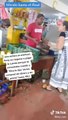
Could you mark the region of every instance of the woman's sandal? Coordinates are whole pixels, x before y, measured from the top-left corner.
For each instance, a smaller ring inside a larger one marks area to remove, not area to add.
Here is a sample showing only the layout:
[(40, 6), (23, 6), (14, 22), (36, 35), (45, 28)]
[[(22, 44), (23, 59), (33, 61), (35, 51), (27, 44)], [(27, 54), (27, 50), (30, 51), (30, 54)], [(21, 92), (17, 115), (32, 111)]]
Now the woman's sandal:
[[(49, 90), (47, 91), (52, 91), (53, 89), (50, 85), (44, 84), (43, 83), (43, 87), (42, 85), (43, 89)], [(55, 88), (60, 92), (58, 93), (62, 93), (62, 88)]]
[(54, 89), (50, 88), (52, 87), (46, 84), (44, 84), (43, 87), (43, 89), (45, 89), (49, 91), (52, 91)]
[(62, 88), (57, 88), (57, 89), (61, 94), (62, 92)]

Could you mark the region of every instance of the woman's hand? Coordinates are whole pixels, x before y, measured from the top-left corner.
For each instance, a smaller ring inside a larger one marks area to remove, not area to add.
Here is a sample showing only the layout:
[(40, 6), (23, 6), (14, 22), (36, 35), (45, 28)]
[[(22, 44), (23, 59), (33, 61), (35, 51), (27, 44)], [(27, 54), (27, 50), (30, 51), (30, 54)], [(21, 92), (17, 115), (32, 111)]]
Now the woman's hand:
[(63, 24), (58, 27), (59, 32), (65, 32), (65, 26), (63, 26)]

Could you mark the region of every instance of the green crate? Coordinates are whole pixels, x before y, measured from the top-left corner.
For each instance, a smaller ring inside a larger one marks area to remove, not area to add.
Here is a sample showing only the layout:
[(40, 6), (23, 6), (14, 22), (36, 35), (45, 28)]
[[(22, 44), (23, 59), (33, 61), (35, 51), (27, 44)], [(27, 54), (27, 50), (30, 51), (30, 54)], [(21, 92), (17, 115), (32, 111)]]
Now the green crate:
[(19, 45), (18, 44), (12, 45), (14, 44), (8, 44), (7, 49), (8, 50), (12, 52), (10, 53), (17, 53), (19, 51), (17, 49)]
[(32, 60), (33, 63), (37, 62), (40, 58), (40, 51), (38, 49), (34, 48), (31, 47), (24, 44), (18, 44), (14, 45), (12, 44), (8, 44), (7, 49), (8, 50), (12, 52), (10, 53), (16, 53), (29, 52), (27, 51), (32, 52), (33, 56), (33, 62)]
[(7, 50), (11, 51), (12, 54), (13, 48), (14, 46), (10, 44), (8, 44), (7, 49)]
[(31, 47), (24, 44), (19, 44), (20, 47), (24, 47), (25, 48), (26, 46), (26, 50), (31, 51), (33, 55), (33, 62), (32, 60), (33, 63), (37, 62), (40, 58), (40, 51), (38, 49), (34, 48)]

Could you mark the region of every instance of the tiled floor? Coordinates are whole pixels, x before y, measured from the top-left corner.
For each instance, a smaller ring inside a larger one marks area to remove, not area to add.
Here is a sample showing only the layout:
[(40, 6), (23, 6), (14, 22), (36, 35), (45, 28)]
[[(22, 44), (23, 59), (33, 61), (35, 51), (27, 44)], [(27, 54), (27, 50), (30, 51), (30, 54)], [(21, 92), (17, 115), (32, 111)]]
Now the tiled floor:
[(42, 87), (41, 82), (37, 81), (36, 83), (29, 85), (31, 84), (23, 83), (25, 84), (25, 88), (24, 85), (22, 89), (21, 86), (18, 91), (18, 92), (15, 97), (11, 98), (11, 100), (9, 102), (2, 106), (0, 104), (0, 120), (68, 120), (68, 96), (66, 92), (63, 92), (63, 94), (59, 93), (57, 90), (51, 91), (43, 90)]

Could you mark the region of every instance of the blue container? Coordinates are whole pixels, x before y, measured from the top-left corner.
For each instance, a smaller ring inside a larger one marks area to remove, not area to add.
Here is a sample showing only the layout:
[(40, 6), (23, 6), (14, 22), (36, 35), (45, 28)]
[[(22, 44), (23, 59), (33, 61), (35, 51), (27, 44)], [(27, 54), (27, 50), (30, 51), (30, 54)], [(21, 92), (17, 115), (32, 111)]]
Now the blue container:
[[(0, 96), (6, 92), (8, 88), (8, 84), (6, 83), (4, 83), (4, 84), (0, 86)], [(0, 80), (1, 83), (3, 81), (1, 80)]]

